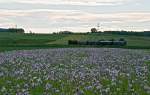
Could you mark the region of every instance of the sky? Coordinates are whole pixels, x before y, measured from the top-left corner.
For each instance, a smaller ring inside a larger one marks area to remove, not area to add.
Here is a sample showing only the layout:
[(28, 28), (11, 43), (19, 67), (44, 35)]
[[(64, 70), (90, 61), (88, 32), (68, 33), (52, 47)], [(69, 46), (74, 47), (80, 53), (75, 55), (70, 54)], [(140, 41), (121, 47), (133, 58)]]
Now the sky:
[(16, 28), (14, 27), (23, 28), (28, 32), (31, 31), (35, 33), (48, 33), (57, 32), (61, 31), (68, 30), (75, 32), (86, 32), (90, 31), (91, 28), (96, 27), (99, 22), (100, 26), (100, 30), (102, 31), (107, 30), (118, 30), (145, 31), (150, 30), (150, 0), (0, 0), (0, 28)]

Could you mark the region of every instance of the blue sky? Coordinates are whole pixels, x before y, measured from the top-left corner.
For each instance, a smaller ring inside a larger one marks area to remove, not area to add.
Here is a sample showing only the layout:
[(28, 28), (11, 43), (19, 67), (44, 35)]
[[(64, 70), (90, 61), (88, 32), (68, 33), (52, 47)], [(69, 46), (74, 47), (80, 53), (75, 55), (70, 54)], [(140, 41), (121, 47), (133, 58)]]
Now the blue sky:
[(17, 26), (23, 28), (28, 32), (30, 29), (32, 32), (41, 33), (45, 33), (56, 32), (64, 30), (68, 30), (76, 32), (85, 32), (90, 31), (90, 28), (95, 27), (96, 27), (99, 22), (101, 26), (100, 30), (139, 30), (137, 31), (145, 30), (150, 30), (150, 0), (0, 0), (0, 27), (4, 27), (6, 28), (13, 27)]

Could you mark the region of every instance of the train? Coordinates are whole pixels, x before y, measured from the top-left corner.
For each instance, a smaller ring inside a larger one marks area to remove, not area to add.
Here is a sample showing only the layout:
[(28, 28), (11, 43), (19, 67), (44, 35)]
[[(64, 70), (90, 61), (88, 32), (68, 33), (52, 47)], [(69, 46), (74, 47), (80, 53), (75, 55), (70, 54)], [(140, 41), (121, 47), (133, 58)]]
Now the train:
[(106, 40), (92, 41), (82, 41), (72, 40), (68, 40), (68, 45), (94, 45), (103, 46), (107, 46), (105, 45), (110, 46), (110, 45), (113, 46), (126, 46), (127, 45), (127, 41), (123, 40)]

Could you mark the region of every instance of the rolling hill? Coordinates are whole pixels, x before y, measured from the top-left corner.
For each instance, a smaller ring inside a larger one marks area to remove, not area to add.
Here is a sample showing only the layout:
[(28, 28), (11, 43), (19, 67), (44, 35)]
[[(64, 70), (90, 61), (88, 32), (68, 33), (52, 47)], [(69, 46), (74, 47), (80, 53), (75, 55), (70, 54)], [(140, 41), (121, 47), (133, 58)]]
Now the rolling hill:
[[(84, 41), (89, 40), (96, 41), (102, 39), (108, 40), (111, 39), (116, 39), (116, 40), (120, 38), (124, 38), (128, 42), (127, 46), (121, 47), (118, 48), (125, 48), (142, 49), (150, 49), (150, 37), (142, 36), (132, 36), (126, 35), (108, 34), (32, 34), (14, 33), (7, 33), (1, 32), (0, 35), (0, 51), (12, 50), (25, 49), (31, 49), (48, 48), (59, 48), (76, 47), (92, 47), (90, 46), (67, 46), (68, 40), (77, 40)], [(94, 47), (101, 47), (99, 46), (91, 46)], [(109, 47), (111, 46), (106, 46)]]

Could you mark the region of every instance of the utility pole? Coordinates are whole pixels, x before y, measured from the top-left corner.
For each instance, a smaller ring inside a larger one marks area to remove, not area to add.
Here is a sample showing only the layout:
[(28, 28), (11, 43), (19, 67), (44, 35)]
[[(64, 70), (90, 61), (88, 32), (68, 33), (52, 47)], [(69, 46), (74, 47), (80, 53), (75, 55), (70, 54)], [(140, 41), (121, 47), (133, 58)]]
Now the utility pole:
[(15, 24), (15, 28), (13, 29), (17, 30), (15, 32), (17, 33), (18, 32), (17, 28), (17, 24)]
[(32, 31), (30, 29), (29, 33), (32, 34)]
[(17, 24), (15, 24), (15, 28), (17, 29)]
[(100, 23), (98, 23), (97, 25), (97, 29), (99, 32), (100, 28)]

